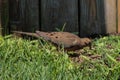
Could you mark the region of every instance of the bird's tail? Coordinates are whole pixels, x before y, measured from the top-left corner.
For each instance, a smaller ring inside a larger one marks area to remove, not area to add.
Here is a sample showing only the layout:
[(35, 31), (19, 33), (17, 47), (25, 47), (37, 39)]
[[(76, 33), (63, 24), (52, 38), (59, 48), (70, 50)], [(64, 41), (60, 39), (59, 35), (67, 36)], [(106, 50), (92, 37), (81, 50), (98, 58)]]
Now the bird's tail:
[(40, 36), (35, 33), (26, 32), (18, 31), (12, 31), (13, 33), (18, 34), (22, 34), (35, 37), (40, 38), (38, 37)]

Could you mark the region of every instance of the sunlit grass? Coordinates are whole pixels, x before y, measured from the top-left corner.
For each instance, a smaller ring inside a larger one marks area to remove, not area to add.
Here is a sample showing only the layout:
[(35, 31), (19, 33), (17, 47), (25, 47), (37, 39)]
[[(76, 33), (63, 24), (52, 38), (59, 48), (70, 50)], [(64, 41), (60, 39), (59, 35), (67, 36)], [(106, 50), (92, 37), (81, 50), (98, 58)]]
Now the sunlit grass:
[[(75, 63), (72, 61), (70, 59), (66, 52), (63, 50), (58, 51), (56, 48), (49, 43), (45, 42), (43, 43), (37, 40), (32, 40), (32, 41), (19, 38), (19, 39), (14, 38), (10, 38), (10, 36), (6, 36), (8, 37), (0, 37), (0, 80), (117, 80), (120, 76), (120, 63), (115, 59), (119, 56), (120, 48), (120, 38), (119, 36), (115, 36), (105, 37), (99, 39), (95, 39), (93, 42), (93, 49), (91, 50), (84, 48), (86, 49), (83, 49), (85, 53), (80, 56), (85, 60), (81, 63)], [(101, 59), (92, 60), (87, 56), (88, 52), (90, 54), (96, 55), (95, 54), (101, 55)]]

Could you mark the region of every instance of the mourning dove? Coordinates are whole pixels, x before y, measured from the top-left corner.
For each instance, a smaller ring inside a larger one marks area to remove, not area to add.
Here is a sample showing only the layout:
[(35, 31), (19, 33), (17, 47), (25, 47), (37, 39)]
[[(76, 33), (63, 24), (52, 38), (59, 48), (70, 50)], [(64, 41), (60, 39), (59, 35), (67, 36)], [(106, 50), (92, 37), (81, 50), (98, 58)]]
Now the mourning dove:
[(36, 33), (21, 32), (19, 31), (12, 31), (15, 33), (20, 34), (24, 34), (38, 38), (41, 37), (47, 41), (48, 41), (56, 45), (57, 46), (62, 46), (60, 45), (64, 46), (64, 49), (68, 51), (72, 51), (83, 48), (83, 47), (87, 46), (91, 46), (90, 43), (91, 45), (91, 40), (88, 38), (81, 38), (74, 34), (67, 32), (50, 32), (36, 31)]

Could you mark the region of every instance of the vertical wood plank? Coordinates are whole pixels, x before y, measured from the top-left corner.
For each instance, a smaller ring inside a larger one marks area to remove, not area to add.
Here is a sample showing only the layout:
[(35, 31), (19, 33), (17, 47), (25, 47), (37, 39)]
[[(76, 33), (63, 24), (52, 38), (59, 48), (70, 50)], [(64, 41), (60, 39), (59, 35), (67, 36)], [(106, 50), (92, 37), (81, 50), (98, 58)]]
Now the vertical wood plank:
[[(116, 0), (104, 0), (105, 12), (105, 19), (106, 29), (106, 33), (109, 33), (116, 32)], [(120, 0), (118, 0), (118, 1), (119, 1)]]
[(95, 28), (99, 30), (99, 33), (97, 34), (106, 34), (105, 20), (105, 13), (104, 4), (104, 0), (96, 0), (97, 12), (97, 28)]
[(0, 35), (2, 35), (2, 22), (1, 21), (2, 21), (1, 17), (2, 13), (1, 15), (2, 9), (2, 0), (0, 0), (0, 31)]
[(96, 0), (81, 0), (80, 3), (81, 9), (81, 13), (80, 20), (81, 18), (80, 22), (81, 24), (80, 28), (81, 26), (80, 30), (81, 34), (80, 32), (81, 36), (87, 36), (93, 34), (100, 33), (101, 31), (100, 27), (98, 25), (98, 21), (99, 23), (97, 16), (97, 7)]
[(9, 34), (8, 24), (9, 22), (9, 0), (2, 0), (2, 14), (1, 12), (2, 16), (1, 15), (2, 22), (2, 30), (3, 32), (1, 33), (5, 34)]
[(41, 0), (41, 16), (42, 30), (47, 31), (56, 31), (55, 27), (56, 28), (61, 29), (63, 26), (65, 22), (66, 24), (64, 32), (65, 31), (76, 32), (80, 31), (78, 29), (78, 8), (77, 4), (78, 6), (77, 0)]
[(21, 9), (22, 7), (21, 12), (22, 10), (21, 16), (23, 13), (22, 20), (24, 21), (23, 24), (24, 22), (23, 31), (34, 32), (34, 31), (39, 29), (39, 1), (37, 0), (21, 0)]
[(10, 0), (10, 22), (12, 26), (11, 25), (11, 30), (18, 30), (21, 31), (19, 30), (30, 32), (32, 32), (39, 29), (39, 5), (38, 0)]
[(21, 31), (22, 29), (21, 23), (20, 20), (20, 8), (19, 4), (20, 4), (19, 0), (9, 0), (9, 25), (10, 29), (9, 27), (10, 31), (18, 30)]
[(81, 29), (80, 31), (82, 36), (90, 35), (95, 34), (102, 34), (116, 32), (116, 0), (81, 0), (81, 17), (80, 15), (81, 21)]
[(117, 8), (118, 12), (117, 10), (118, 14), (117, 12), (118, 16), (117, 14), (118, 24), (118, 33), (120, 33), (120, 0), (117, 0)]

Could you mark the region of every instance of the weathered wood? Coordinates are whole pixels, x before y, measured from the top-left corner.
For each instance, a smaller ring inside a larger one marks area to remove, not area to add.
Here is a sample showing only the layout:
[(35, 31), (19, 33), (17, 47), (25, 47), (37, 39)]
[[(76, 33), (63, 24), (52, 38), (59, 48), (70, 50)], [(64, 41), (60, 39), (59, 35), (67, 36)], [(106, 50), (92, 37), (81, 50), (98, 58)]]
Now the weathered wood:
[(21, 0), (21, 4), (20, 8), (21, 6), (21, 10), (23, 14), (23, 16), (22, 17), (24, 22), (23, 31), (25, 31), (34, 32), (34, 31), (39, 29), (39, 7), (38, 3), (39, 5), (38, 1), (40, 0)]
[(9, 34), (9, 30), (8, 26), (9, 20), (9, 10), (8, 1), (10, 0), (2, 0), (2, 6), (1, 4), (2, 8), (2, 14), (1, 12), (2, 16), (1, 15), (2, 22), (2, 30), (3, 32), (1, 33), (5, 34)]
[(1, 17), (2, 7), (2, 0), (0, 0), (0, 35), (2, 34), (2, 22), (1, 21), (2, 21)]
[(80, 25), (81, 29), (80, 27), (81, 36), (84, 36), (94, 34), (100, 34), (109, 33), (116, 32), (116, 0), (81, 0), (81, 14), (80, 18), (81, 20), (80, 19), (81, 27)]
[(104, 5), (103, 0), (81, 0), (80, 4), (81, 6), (81, 11), (80, 24), (81, 22), (80, 30), (81, 36), (86, 36), (94, 34), (100, 34), (105, 33), (105, 29), (104, 20), (105, 22), (104, 17)]
[(20, 20), (20, 5), (19, 7), (20, 2), (17, 0), (10, 0), (9, 3), (9, 21), (10, 29), (11, 31), (18, 30), (22, 30), (22, 28)]
[[(116, 0), (104, 0), (105, 12), (105, 19), (106, 29), (106, 33), (109, 33), (116, 32)], [(118, 0), (118, 1), (119, 1), (120, 0)]]
[(101, 31), (100, 27), (98, 25), (99, 22), (97, 18), (97, 9), (96, 0), (81, 0), (80, 3), (81, 9), (81, 13), (80, 20), (81, 18), (80, 22), (81, 24), (80, 28), (80, 32), (81, 36), (84, 36), (92, 34), (100, 33)]
[(118, 12), (117, 10), (118, 14), (117, 16), (118, 22), (118, 33), (120, 33), (120, 0), (117, 0), (117, 8)]
[(10, 3), (10, 22), (12, 26), (11, 25), (11, 30), (19, 30), (33, 32), (34, 30), (38, 30), (39, 28), (39, 12), (38, 14), (39, 10), (38, 0), (11, 0)]
[(105, 20), (105, 13), (104, 4), (104, 0), (96, 0), (97, 12), (97, 26), (96, 30), (97, 28), (96, 33), (101, 34), (105, 34), (106, 33)]
[[(116, 0), (40, 0), (41, 5), (40, 3), (39, 5), (39, 0), (10, 0), (12, 5), (11, 6), (10, 11), (12, 11), (12, 13), (10, 13), (10, 22), (14, 22), (18, 23), (17, 26), (18, 28), (14, 30), (21, 30), (29, 32), (32, 32), (39, 29), (40, 31), (40, 29), (44, 31), (56, 31), (56, 28), (61, 29), (66, 22), (65, 30), (63, 31), (76, 32), (80, 31), (80, 36), (87, 36), (93, 34), (102, 34), (107, 33), (116, 32)], [(40, 15), (39, 14), (39, 8), (41, 8)], [(120, 14), (120, 11), (119, 11), (118, 12), (118, 18)], [(119, 18), (118, 20), (118, 25), (120, 25)], [(118, 8), (120, 3), (118, 0), (118, 1)], [(118, 27), (119, 32), (120, 31), (120, 27)], [(40, 24), (41, 26), (38, 25)], [(79, 2), (81, 3), (78, 3)], [(119, 10), (119, 7), (118, 9)]]
[(78, 6), (77, 0), (41, 0), (41, 19), (42, 23), (41, 21), (42, 27), (41, 25), (42, 30), (47, 31), (56, 31), (56, 28), (61, 29), (63, 26), (65, 22), (66, 24), (64, 32), (65, 31), (76, 32), (80, 31), (78, 29), (78, 8), (77, 4)]

